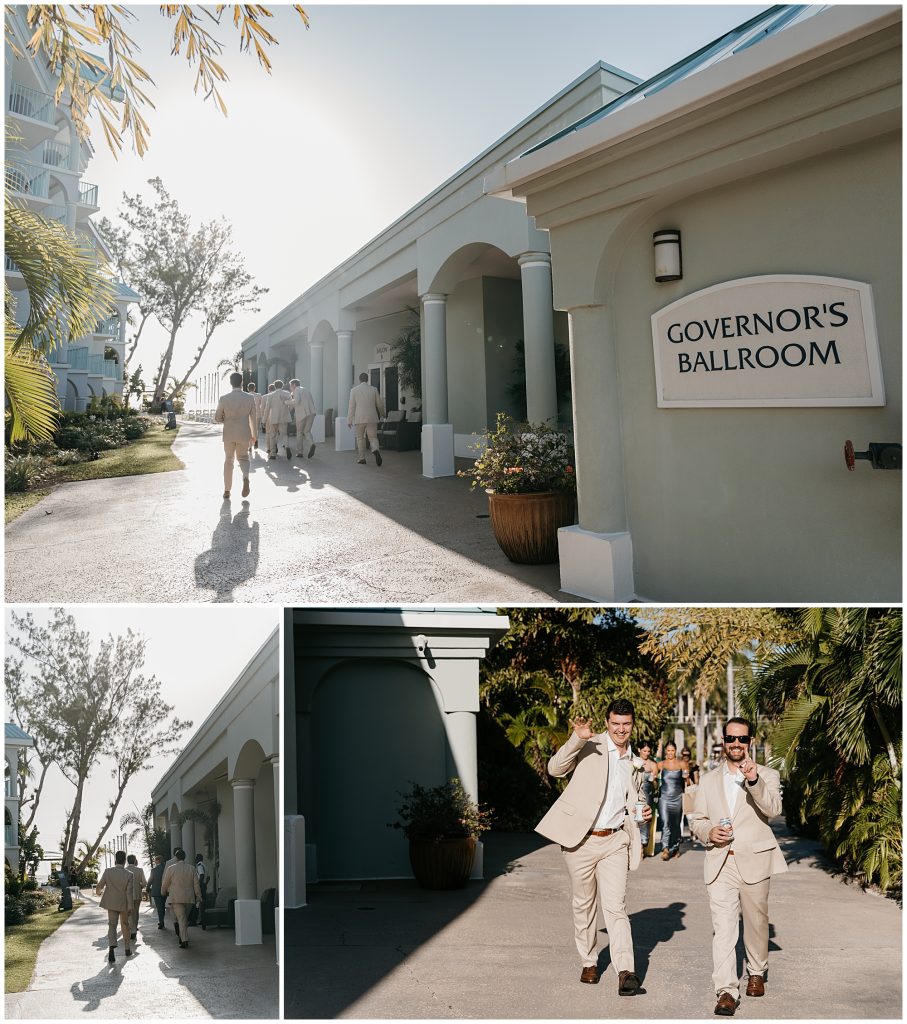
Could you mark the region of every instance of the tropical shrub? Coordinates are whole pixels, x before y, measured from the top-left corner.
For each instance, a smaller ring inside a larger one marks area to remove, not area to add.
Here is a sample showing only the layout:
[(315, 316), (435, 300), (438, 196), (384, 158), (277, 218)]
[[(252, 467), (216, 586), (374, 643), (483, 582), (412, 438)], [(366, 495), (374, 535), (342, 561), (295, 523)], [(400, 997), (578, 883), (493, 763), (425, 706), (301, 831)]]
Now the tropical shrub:
[(459, 471), (458, 475), (472, 478), (472, 486), (502, 494), (535, 493), (546, 491), (576, 491), (575, 459), (572, 442), (568, 436), (547, 424), (515, 424), (505, 413), (498, 413), (495, 429), (485, 433), (483, 441), (472, 447), (479, 453), (472, 468)]
[(5, 488), (7, 493), (23, 492), (38, 487), (47, 479), (49, 472), (46, 462), (41, 458), (32, 454), (18, 455), (7, 454), (4, 467), (5, 473)]
[(444, 839), (471, 837), (477, 838), (485, 831), (491, 828), (491, 811), (471, 800), (458, 778), (452, 778), (448, 783), (430, 788), (413, 783), (409, 792), (401, 795), (403, 799), (397, 810), (399, 817), (397, 822), (389, 823), (389, 827), (402, 829), (406, 838), (438, 842)]

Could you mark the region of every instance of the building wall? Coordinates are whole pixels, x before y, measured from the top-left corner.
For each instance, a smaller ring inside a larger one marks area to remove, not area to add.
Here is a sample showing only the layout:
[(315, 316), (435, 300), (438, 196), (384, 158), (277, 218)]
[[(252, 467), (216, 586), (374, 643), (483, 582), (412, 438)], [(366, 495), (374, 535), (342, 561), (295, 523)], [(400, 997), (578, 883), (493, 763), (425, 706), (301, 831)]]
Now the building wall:
[(484, 277), (483, 281), (484, 335), (484, 355), (486, 398), (485, 426), (493, 430), (499, 410), (515, 417), (518, 411), (507, 389), (514, 383), (514, 370), (516, 362), (516, 342), (523, 337), (522, 293), (520, 281), (507, 279)]
[(474, 277), (460, 283), (447, 299), (448, 422), (452, 422), (455, 434), (470, 434), (484, 430), (487, 380), (485, 372), (483, 285), (482, 278)]
[[(629, 527), (633, 537), (637, 590), (645, 597), (699, 599), (719, 593), (772, 593), (794, 599), (804, 596), (803, 579), (813, 600), (841, 598), (843, 579), (860, 596), (897, 593), (900, 579), (899, 535), (901, 473), (873, 471), (865, 463), (849, 474), (843, 460), (843, 442), (850, 437), (859, 449), (869, 441), (901, 440), (900, 240), (887, 224), (900, 219), (899, 140), (887, 138), (868, 145), (838, 151), (668, 205), (639, 228), (627, 244), (614, 279), (614, 334), (617, 339)], [(887, 403), (884, 407), (656, 409), (650, 314), (676, 298), (721, 281), (768, 273), (817, 274), (869, 282), (873, 287)], [(653, 231), (668, 224), (682, 230), (684, 279), (666, 286), (654, 283), (651, 272)]]

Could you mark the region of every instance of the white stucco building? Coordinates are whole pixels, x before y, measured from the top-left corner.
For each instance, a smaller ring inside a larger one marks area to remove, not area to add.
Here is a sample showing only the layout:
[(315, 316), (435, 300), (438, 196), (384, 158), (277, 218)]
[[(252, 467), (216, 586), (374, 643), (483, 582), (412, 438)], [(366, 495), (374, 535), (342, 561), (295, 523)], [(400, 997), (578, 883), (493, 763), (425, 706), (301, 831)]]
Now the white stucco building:
[[(96, 250), (105, 261), (111, 256), (90, 219), (101, 209), (98, 187), (82, 179), (94, 149), (89, 141), (80, 141), (69, 108), (68, 92), (55, 105), (54, 95), (59, 80), (43, 60), (31, 59), (26, 44), (32, 33), (25, 21), (25, 5), (6, 7), (5, 75), (5, 109), (7, 132), (5, 163), (5, 182), (13, 200), (46, 218), (64, 224), (84, 246)], [(92, 335), (61, 341), (47, 356), (56, 379), (58, 400), (64, 410), (84, 411), (91, 399), (109, 395), (122, 397), (127, 308), (140, 297), (123, 283), (115, 282), (114, 302), (108, 316), (98, 323)], [(5, 256), (5, 282), (16, 298), (16, 321), (26, 323), (30, 302), (22, 274), (10, 258)]]
[[(285, 624), (286, 775), (285, 780), (286, 845), (285, 860), (286, 906), (297, 907), (305, 904), (305, 882), (340, 879), (413, 877), (401, 832), (387, 827), (395, 818), (400, 795), (413, 781), (431, 788), (458, 776), (469, 796), (478, 801), (476, 718), (479, 708), (479, 664), (509, 625), (508, 618), (488, 609), (459, 606), (448, 608), (417, 606), (394, 608), (287, 609)], [(474, 877), (482, 877), (481, 850), (474, 868)]]
[[(559, 418), (573, 427), (577, 461), (578, 525), (560, 532), (561, 587), (566, 593), (598, 601), (898, 601), (901, 587), (901, 164), (901, 9), (893, 6), (774, 6), (645, 83), (603, 62), (593, 67), (243, 341), (243, 354), (259, 385), (295, 374), (312, 389), (320, 413), (340, 412), (334, 443), (339, 451), (354, 446), (343, 420), (350, 384), (365, 370), (389, 402), (421, 423), (422, 473), (432, 478), (454, 472), (454, 456), (470, 456), (470, 438), (511, 408), (517, 342), (525, 342), (528, 419)], [(422, 399), (402, 392), (388, 353), (410, 306), (420, 309)], [(554, 344), (569, 344), (573, 396), (558, 405), (553, 370)], [(655, 249), (674, 256), (680, 273), (655, 273)], [(845, 442), (877, 458), (858, 461), (850, 474), (845, 463)], [(673, 250), (664, 232), (680, 233)]]
[(22, 751), (34, 745), (33, 739), (13, 723), (5, 723), (5, 861), (14, 874), (18, 872), (19, 860), (18, 828), (21, 799), (20, 781), (18, 769), (20, 755)]
[[(155, 826), (169, 831), (171, 850), (182, 847), (191, 863), (197, 853), (204, 853), (214, 889), (235, 888), (236, 944), (242, 945), (262, 942), (261, 897), (269, 888), (279, 892), (278, 828), (280, 687), (278, 630), (274, 631), (238, 676), (152, 792)], [(189, 810), (217, 817), (210, 835), (202, 822), (184, 817)]]

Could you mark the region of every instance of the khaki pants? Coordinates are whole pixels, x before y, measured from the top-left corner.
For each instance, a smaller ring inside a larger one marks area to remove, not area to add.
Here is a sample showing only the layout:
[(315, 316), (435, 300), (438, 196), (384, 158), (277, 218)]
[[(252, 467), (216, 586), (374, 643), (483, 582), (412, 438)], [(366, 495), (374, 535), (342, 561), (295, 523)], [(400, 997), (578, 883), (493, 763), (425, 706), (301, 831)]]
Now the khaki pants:
[(576, 945), (584, 967), (596, 965), (597, 911), (600, 902), (609, 938), (611, 961), (616, 971), (634, 971), (634, 958), (631, 929), (626, 909), (626, 886), (629, 867), (629, 835), (622, 829), (606, 837), (587, 836), (577, 847), (562, 850), (571, 883), (573, 896), (572, 903)]
[(304, 417), (297, 422), (297, 455), (302, 456), (307, 456), (309, 450), (314, 443), (311, 430), (316, 414), (311, 414)]
[(289, 440), (287, 432), (288, 423), (268, 425), (267, 432), (268, 451), (269, 455), (277, 455), (279, 447), (287, 447)]
[(743, 920), (743, 932), (748, 974), (764, 975), (767, 965), (769, 934), (768, 905), (770, 878), (754, 883), (746, 883), (740, 875), (734, 856), (728, 856), (718, 876), (707, 886), (713, 926), (713, 982), (716, 994), (726, 992), (739, 999), (739, 980), (737, 971), (736, 950), (741, 912)]
[(234, 458), (238, 462), (244, 480), (248, 480), (250, 469), (249, 449), (244, 443), (224, 441), (225, 454), (224, 471), (224, 490), (231, 491), (234, 467)]
[(140, 898), (129, 911), (129, 924), (130, 934), (137, 934), (141, 901)]
[(118, 924), (122, 935), (125, 947), (130, 949), (130, 910), (116, 911), (118, 910), (108, 909), (108, 947), (117, 947), (117, 930)]
[(189, 937), (188, 916), (190, 910), (193, 904), (189, 903), (179, 903), (171, 902), (170, 906), (176, 922), (179, 928), (179, 937), (181, 942), (188, 942)]
[(372, 452), (378, 451), (377, 422), (371, 422), (369, 423), (354, 424), (357, 451), (361, 460), (366, 458), (366, 448), (365, 439), (367, 434), (369, 440), (369, 444)]

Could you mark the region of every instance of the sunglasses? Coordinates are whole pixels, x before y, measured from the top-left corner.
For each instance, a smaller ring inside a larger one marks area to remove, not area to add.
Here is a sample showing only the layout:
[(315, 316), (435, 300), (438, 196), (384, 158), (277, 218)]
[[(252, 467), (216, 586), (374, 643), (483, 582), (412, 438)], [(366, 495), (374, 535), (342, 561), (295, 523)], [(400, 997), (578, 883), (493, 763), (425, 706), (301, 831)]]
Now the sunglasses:
[(749, 743), (751, 737), (747, 734), (741, 735), (736, 735), (724, 734), (724, 742), (727, 744), (738, 742), (745, 745)]

